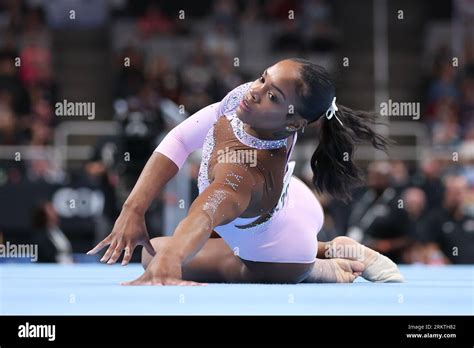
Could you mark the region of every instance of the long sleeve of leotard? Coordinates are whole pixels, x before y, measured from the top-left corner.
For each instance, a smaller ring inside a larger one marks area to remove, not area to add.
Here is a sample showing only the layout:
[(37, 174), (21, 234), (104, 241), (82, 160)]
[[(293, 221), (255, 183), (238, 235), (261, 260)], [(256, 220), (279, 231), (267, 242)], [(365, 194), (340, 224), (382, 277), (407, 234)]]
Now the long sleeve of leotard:
[(163, 139), (154, 151), (161, 153), (173, 161), (180, 169), (190, 153), (202, 147), (206, 136), (208, 132), (219, 117), (224, 114), (232, 108), (235, 108), (242, 97), (242, 91), (247, 89), (252, 82), (247, 82), (233, 89), (219, 102), (207, 106), (192, 115), (173, 128)]
[(173, 128), (163, 139), (154, 151), (161, 153), (173, 161), (178, 167), (180, 169), (190, 153), (202, 147), (206, 135), (219, 116), (220, 102), (218, 102), (207, 106), (192, 115)]

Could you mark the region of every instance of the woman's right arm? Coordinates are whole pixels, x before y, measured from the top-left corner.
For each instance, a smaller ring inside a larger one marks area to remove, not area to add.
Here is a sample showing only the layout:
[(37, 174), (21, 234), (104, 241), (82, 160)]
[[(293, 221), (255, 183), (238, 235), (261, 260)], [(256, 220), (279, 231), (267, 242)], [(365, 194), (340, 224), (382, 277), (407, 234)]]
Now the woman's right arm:
[(154, 199), (158, 196), (162, 189), (177, 173), (184, 163), (189, 154), (195, 150), (202, 147), (205, 137), (219, 115), (220, 110), (219, 103), (214, 103), (200, 110), (182, 122), (170, 131), (160, 143), (146, 164), (138, 180), (129, 196), (125, 202), (110, 234), (87, 254), (94, 255), (105, 247), (109, 246), (101, 261), (110, 264), (114, 264), (125, 250), (122, 266), (128, 264), (137, 245), (142, 245), (152, 255), (156, 254), (150, 242), (146, 227), (144, 215)]
[(144, 215), (151, 203), (166, 184), (181, 168), (190, 153), (202, 147), (207, 134), (218, 118), (231, 108), (238, 104), (241, 93), (239, 91), (247, 88), (248, 84), (244, 84), (231, 91), (219, 102), (210, 105), (193, 114), (171, 130), (160, 143), (147, 163), (136, 184), (123, 206), (122, 210), (114, 225), (112, 232), (87, 254), (95, 254), (108, 245), (108, 249), (100, 261), (112, 264), (116, 262), (125, 249), (122, 265), (128, 264), (137, 245), (142, 245), (152, 255), (156, 254), (150, 242), (145, 223)]

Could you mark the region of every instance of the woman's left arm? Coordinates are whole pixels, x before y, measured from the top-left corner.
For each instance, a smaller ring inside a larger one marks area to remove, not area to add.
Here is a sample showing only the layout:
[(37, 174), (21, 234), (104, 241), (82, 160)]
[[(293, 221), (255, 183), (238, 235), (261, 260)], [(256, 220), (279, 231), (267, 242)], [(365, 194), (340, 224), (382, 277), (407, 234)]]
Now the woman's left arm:
[(224, 164), (218, 163), (214, 169), (216, 174), (214, 180), (196, 199), (190, 207), (187, 217), (180, 222), (172, 236), (159, 254), (154, 256), (143, 275), (135, 281), (125, 283), (125, 285), (197, 285), (198, 283), (182, 280), (182, 268), (206, 243), (215, 227), (232, 221), (243, 213), (249, 205), (257, 181), (247, 166), (239, 164)]

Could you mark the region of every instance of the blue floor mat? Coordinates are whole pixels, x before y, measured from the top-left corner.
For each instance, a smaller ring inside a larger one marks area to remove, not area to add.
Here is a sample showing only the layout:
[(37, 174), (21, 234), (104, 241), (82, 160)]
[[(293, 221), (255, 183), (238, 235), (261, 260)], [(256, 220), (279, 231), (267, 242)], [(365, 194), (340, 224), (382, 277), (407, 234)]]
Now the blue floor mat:
[(368, 315), (474, 315), (474, 266), (429, 266), (416, 265), (399, 267), (406, 278), (406, 283), (391, 284), (387, 283), (370, 283), (361, 278), (350, 284), (307, 284), (285, 285), (247, 284), (210, 284), (204, 287), (152, 286), (129, 287), (121, 286), (119, 282), (136, 279), (143, 271), (138, 263), (129, 266), (94, 264), (79, 264), (67, 266), (38, 264), (0, 264), (0, 314), (9, 315), (179, 315)]

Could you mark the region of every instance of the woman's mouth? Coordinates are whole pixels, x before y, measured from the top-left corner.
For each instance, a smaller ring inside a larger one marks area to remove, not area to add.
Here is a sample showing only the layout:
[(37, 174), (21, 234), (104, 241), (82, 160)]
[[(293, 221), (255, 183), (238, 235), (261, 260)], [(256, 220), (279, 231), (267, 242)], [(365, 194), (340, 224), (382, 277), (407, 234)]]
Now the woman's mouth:
[(246, 112), (250, 112), (251, 110), (249, 106), (247, 101), (244, 99), (242, 99), (241, 103), (239, 105), (241, 109), (242, 110)]

